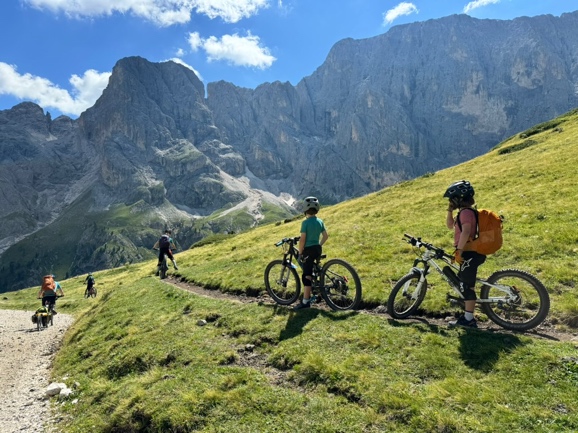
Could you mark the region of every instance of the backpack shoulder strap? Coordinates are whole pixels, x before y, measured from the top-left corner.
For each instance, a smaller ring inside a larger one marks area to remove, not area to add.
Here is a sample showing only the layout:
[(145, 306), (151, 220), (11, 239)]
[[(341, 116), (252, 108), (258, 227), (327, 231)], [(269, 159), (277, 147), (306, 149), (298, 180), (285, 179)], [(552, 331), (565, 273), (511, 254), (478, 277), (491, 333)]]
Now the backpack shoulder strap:
[(480, 236), (479, 235), (479, 214), (477, 210), (478, 209), (470, 208), (465, 208), (461, 210), (457, 214), (456, 218), (456, 222), (461, 232), (462, 228), (462, 225), (460, 221), (460, 217), (461, 213), (465, 210), (470, 210), (474, 212), (476, 220), (476, 225), (475, 236), (473, 236), (473, 240)]

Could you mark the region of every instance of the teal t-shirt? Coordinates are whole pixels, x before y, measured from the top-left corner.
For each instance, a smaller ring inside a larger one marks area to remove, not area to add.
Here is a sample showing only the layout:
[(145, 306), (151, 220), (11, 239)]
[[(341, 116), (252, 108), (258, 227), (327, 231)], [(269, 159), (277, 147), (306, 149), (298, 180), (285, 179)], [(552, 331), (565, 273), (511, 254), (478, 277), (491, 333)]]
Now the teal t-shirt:
[(319, 218), (315, 216), (305, 219), (302, 223), (300, 233), (305, 233), (306, 237), (305, 248), (312, 246), (318, 245), (320, 244), (319, 240), (322, 232), (326, 230), (323, 221)]

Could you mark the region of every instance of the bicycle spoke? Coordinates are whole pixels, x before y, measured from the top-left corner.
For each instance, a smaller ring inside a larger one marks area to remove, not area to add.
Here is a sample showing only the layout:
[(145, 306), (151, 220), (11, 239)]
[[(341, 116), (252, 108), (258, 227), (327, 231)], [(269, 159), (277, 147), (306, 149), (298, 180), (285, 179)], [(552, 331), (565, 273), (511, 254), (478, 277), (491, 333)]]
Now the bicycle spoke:
[(361, 283), (356, 271), (350, 264), (340, 259), (332, 259), (325, 263), (322, 269), (320, 282), (321, 284), (322, 296), (328, 305), (335, 310), (347, 310), (357, 308), (361, 300)]
[(270, 296), (278, 303), (284, 305), (288, 305), (296, 301), (300, 293), (301, 286), (297, 271), (291, 267), (287, 266), (280, 260), (275, 260), (268, 265), (265, 271), (265, 283), (266, 289)]
[(545, 319), (549, 309), (549, 296), (543, 285), (532, 275), (522, 271), (514, 270), (498, 271), (489, 278), (488, 282), (510, 289), (508, 294), (499, 287), (483, 286), (480, 293), (481, 300), (491, 300), (492, 303), (482, 303), (482, 309), (492, 321), (507, 329), (518, 330), (526, 330), (535, 327)]
[(393, 318), (402, 319), (407, 317), (414, 313), (422, 302), (425, 296), (427, 289), (427, 282), (420, 283), (420, 274), (410, 273), (401, 278), (395, 285), (392, 290), (389, 297), (387, 306), (387, 311)]

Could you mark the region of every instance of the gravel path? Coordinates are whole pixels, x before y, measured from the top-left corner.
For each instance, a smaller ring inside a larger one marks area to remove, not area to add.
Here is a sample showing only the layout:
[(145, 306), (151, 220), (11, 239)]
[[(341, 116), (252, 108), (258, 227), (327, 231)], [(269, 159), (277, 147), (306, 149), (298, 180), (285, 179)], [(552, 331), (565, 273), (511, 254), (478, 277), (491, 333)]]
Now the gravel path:
[(56, 432), (50, 421), (50, 402), (45, 396), (45, 391), (49, 383), (49, 369), (55, 353), (59, 347), (66, 330), (73, 322), (72, 316), (61, 314), (56, 315), (54, 319), (54, 325), (38, 332), (31, 320), (32, 312), (28, 312), (8, 310), (0, 310), (0, 433), (37, 433)]

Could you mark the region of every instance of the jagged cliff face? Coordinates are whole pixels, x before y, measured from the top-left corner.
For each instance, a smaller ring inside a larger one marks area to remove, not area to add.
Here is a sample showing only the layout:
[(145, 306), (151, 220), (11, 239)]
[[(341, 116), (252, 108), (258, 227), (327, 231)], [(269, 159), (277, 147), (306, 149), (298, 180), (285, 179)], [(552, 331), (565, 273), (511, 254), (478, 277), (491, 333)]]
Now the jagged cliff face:
[(275, 83), (261, 86), (252, 92), (223, 82), (208, 84), (208, 102), (217, 124), (245, 155), (248, 168), (273, 181), (282, 173), (291, 180), (292, 192), (298, 194), (307, 189), (306, 182), (312, 181), (330, 199), (339, 200), (379, 189), (399, 181), (452, 165), (483, 153), (504, 138), (537, 123), (554, 117), (578, 105), (578, 12), (557, 18), (550, 16), (517, 19), (512, 21), (477, 20), (464, 15), (395, 27), (384, 35), (364, 40), (343, 40), (334, 46), (323, 65), (294, 88), (288, 84)]
[(235, 176), (244, 175), (245, 169), (243, 158), (222, 141), (221, 132), (215, 127), (211, 113), (204, 102), (204, 87), (192, 71), (174, 63), (153, 64), (139, 57), (120, 61), (115, 67), (109, 85), (93, 108), (84, 113), (79, 120), (82, 130), (99, 153), (101, 166), (99, 190), (102, 202), (123, 200), (131, 204), (141, 199), (159, 205), (165, 199), (194, 213), (209, 213), (229, 202), (238, 202), (242, 195), (223, 186), (219, 174), (221, 170)]
[[(207, 90), (191, 70), (172, 62), (154, 64), (138, 57), (119, 60), (101, 98), (75, 121), (63, 116), (53, 120), (36, 105), (27, 102), (0, 112), (0, 218), (0, 252), (39, 229), (49, 238), (50, 227), (80, 203), (87, 216), (105, 212), (120, 204), (131, 207), (131, 213), (146, 215), (139, 224), (157, 228), (210, 214), (220, 209), (246, 207), (249, 214), (258, 216), (264, 202), (286, 207), (284, 200), (317, 194), (324, 203), (337, 202), (464, 161), (487, 151), (502, 139), (578, 106), (578, 12), (557, 17), (545, 16), (508, 21), (478, 20), (462, 15), (395, 27), (385, 34), (365, 40), (344, 39), (335, 45), (322, 66), (295, 86), (288, 83), (266, 83), (253, 90), (237, 87), (227, 82), (208, 83)], [(116, 264), (108, 259), (125, 253), (137, 260), (147, 256), (136, 251), (155, 237), (143, 229), (124, 233), (105, 230), (92, 220), (67, 240), (78, 244), (69, 271), (73, 273)], [(191, 226), (186, 241), (195, 241), (205, 233)], [(0, 287), (6, 270), (0, 268)], [(114, 242), (117, 250), (103, 248)]]

